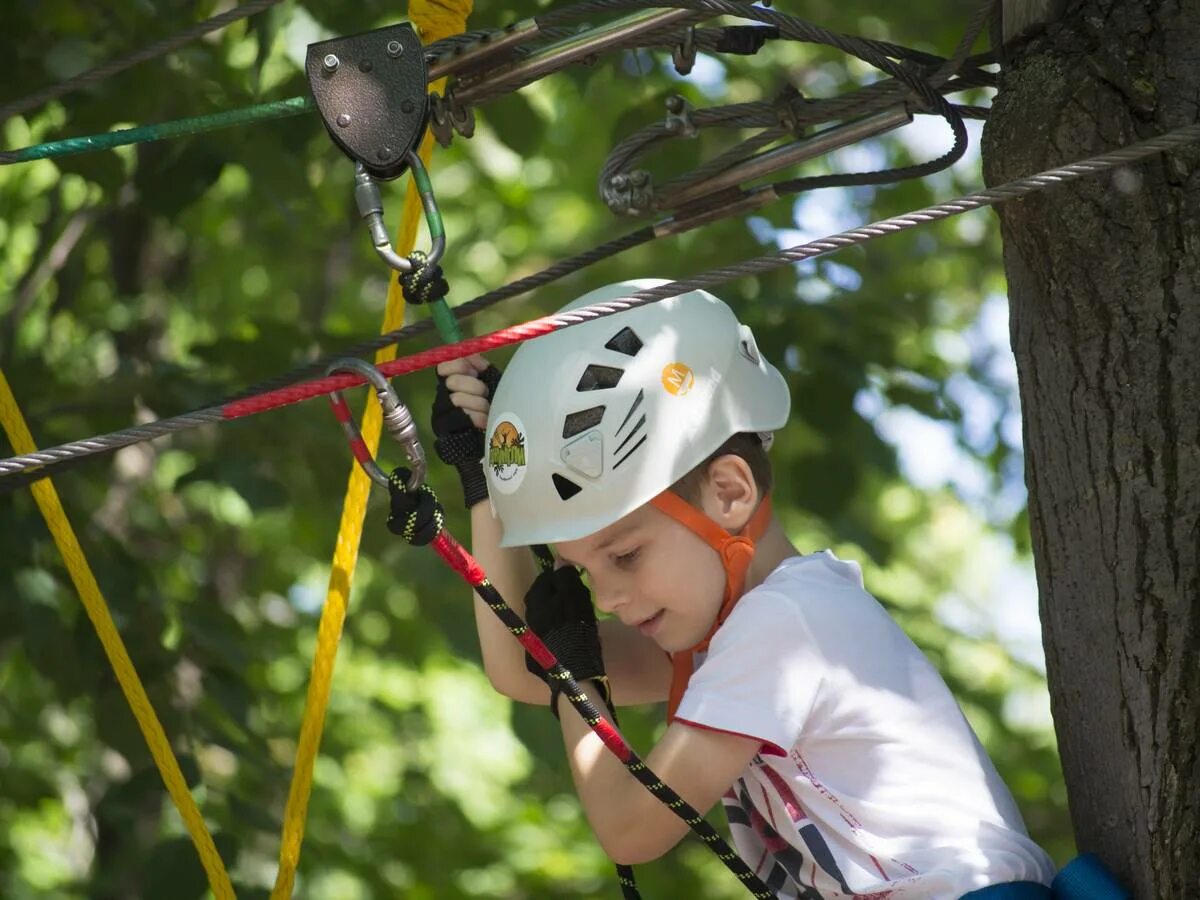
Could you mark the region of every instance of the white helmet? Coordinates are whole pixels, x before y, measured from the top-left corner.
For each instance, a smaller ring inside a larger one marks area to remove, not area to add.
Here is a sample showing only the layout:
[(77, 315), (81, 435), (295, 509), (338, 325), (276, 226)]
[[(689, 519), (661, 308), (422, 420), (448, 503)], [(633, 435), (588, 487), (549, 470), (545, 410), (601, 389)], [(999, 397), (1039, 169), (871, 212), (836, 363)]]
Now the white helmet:
[[(493, 397), (487, 425), (484, 464), (493, 510), (502, 522), (504, 547), (575, 540), (603, 529), (671, 486), (738, 432), (770, 432), (785, 425), (790, 405), (788, 387), (779, 371), (760, 356), (750, 329), (739, 322), (726, 304), (705, 291), (694, 291), (529, 340), (516, 351)], [(658, 279), (638, 279), (598, 288), (565, 306), (562, 311), (626, 297), (635, 292), (668, 283)]]

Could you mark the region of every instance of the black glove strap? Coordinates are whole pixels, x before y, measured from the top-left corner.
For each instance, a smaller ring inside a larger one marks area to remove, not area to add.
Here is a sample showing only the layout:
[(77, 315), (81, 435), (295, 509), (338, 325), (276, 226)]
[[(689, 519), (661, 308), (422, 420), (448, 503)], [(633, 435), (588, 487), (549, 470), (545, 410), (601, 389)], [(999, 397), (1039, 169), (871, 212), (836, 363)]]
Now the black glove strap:
[[(433, 409), (432, 424), (435, 436), (434, 449), (438, 458), (458, 471), (466, 508), (470, 508), (488, 498), (487, 482), (481, 460), (484, 454), (484, 432), (474, 426), (467, 414), (452, 404), (445, 377), (439, 376)], [(488, 389), (489, 400), (494, 395), (502, 373), (494, 366), (489, 366), (478, 376)]]

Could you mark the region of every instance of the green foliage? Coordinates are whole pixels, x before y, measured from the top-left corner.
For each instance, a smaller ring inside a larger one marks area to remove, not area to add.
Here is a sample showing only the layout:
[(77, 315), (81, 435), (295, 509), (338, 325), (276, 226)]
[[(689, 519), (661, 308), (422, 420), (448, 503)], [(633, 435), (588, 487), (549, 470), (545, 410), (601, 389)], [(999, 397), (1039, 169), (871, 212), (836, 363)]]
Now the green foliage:
[[(311, 116), (173, 142), (0, 169), (0, 361), (43, 446), (209, 405), (251, 383), (379, 329), (387, 282), (351, 204), (351, 168)], [(895, 453), (857, 402), (865, 395), (945, 424), (999, 491), (1020, 467), (1019, 447), (971, 434), (947, 383), (964, 378), (1002, 407), (1012, 402), (985, 352), (960, 350), (986, 296), (1002, 290), (997, 231), (981, 216), (972, 228), (953, 221), (726, 287), (724, 293), (789, 377), (797, 414), (777, 443), (778, 505), (797, 542), (863, 558), (871, 585), (945, 674), (1020, 802), (1034, 835), (1062, 860), (1071, 846), (1052, 733), (1009, 715), (1013, 696), (1044, 696), (1042, 675), (1010, 658), (990, 633), (959, 634), (938, 614), (942, 598), (961, 591), (983, 547), (1025, 530), (1020, 513), (980, 511), (949, 490), (906, 486)], [(262, 896), (271, 879), (319, 614), (351, 456), (325, 404), (320, 401), (123, 450), (55, 478), (71, 518), (242, 897)], [(574, 800), (556, 729), (542, 710), (517, 709), (493, 694), (479, 668), (468, 594), (430, 553), (403, 547), (384, 530), (381, 496), (371, 503), (317, 771), (298, 889), (300, 897), (576, 897), (615, 893), (611, 873)], [(28, 491), (5, 496), (0, 521), (0, 896), (11, 897), (204, 896), (203, 875)], [(864, 76), (828, 52), (787, 45), (729, 65), (719, 99), (672, 78), (660, 57), (608, 58), (485, 106), (476, 138), (436, 154), (431, 170), (450, 234), (447, 267), (456, 303), (627, 229), (600, 205), (594, 179), (615, 140), (663, 116), (662, 97), (681, 89), (699, 103), (771, 97), (789, 70), (801, 90), (829, 94)], [(203, 113), (303, 93), (303, 43), (392, 21), (396, 3), (293, 3), (2, 126), (5, 146)], [(546, 312), (594, 285), (632, 275), (682, 276), (761, 253), (820, 209), (845, 205), (853, 220), (910, 210), (977, 182), (957, 172), (921, 183), (822, 194), (765, 209), (752, 227), (734, 220), (647, 246), (476, 318), (476, 334)], [(0, 34), (7, 35), (5, 95), (18, 96), (183, 27), (218, 5), (43, 1), (0, 8)], [(804, 13), (833, 28), (948, 52), (957, 38), (959, 5), (927, 3), (887, 22), (879, 4), (812, 2)], [(722, 868), (693, 843), (639, 872), (646, 896), (740, 897)], [(651, 160), (667, 174), (711, 154), (720, 142), (708, 137)], [(624, 723), (636, 747), (651, 746), (660, 711), (630, 710)], [(478, 8), (471, 27), (496, 25), (536, 10), (530, 2)], [(416, 411), (430, 408), (434, 379), (425, 371), (397, 384)], [(431, 479), (444, 498), (458, 498), (454, 477), (435, 467)], [(891, 162), (909, 161), (904, 143), (878, 143)], [(387, 218), (394, 228), (403, 194), (387, 190)], [(466, 519), (450, 502), (451, 529), (465, 535)]]

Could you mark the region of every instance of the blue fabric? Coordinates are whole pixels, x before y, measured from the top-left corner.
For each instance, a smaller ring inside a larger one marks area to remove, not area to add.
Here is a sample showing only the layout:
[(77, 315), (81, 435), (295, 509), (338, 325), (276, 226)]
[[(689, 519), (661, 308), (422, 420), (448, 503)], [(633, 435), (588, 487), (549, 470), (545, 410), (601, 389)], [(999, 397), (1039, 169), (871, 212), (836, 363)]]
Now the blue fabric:
[(1131, 900), (1131, 894), (1122, 887), (1096, 856), (1090, 854), (1084, 854), (1073, 860), (1057, 874), (1053, 883), (1053, 897), (1057, 900)]
[(1013, 882), (994, 885), (973, 891), (963, 896), (960, 900), (1052, 900), (1051, 888), (1036, 882)]
[(1057, 874), (1051, 887), (1034, 882), (1016, 882), (989, 886), (964, 895), (960, 900), (1131, 900), (1131, 895), (1121, 887), (1112, 875), (1094, 855), (1084, 854), (1073, 860)]

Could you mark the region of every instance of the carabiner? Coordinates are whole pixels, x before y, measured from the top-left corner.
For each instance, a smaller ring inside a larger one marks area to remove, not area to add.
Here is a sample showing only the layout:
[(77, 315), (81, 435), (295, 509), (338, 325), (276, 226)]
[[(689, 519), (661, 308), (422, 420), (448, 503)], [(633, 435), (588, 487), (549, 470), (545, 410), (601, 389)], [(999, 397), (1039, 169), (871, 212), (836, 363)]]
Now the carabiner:
[[(414, 421), (406, 406), (401, 402), (387, 378), (374, 365), (355, 357), (346, 357), (333, 361), (326, 371), (326, 376), (341, 373), (355, 374), (364, 378), (374, 387), (383, 411), (383, 423), (393, 438), (402, 445), (412, 469), (406, 487), (411, 491), (419, 487), (424, 479), (427, 467), (425, 456)], [(341, 391), (333, 391), (329, 396), (331, 406), (349, 441), (353, 454), (373, 482), (385, 488), (389, 487), (389, 479), (372, 456), (365, 442)]]
[[(355, 165), (354, 190), (356, 204), (362, 218), (366, 221), (376, 253), (392, 268), (401, 273), (409, 273), (414, 267), (412, 261), (397, 254), (391, 243), (383, 217), (383, 205), (381, 192), (375, 179), (360, 161)], [(410, 149), (405, 158), (415, 184), (419, 192), (431, 241), (431, 248), (427, 257), (428, 264), (437, 265), (444, 253), (446, 244), (444, 226), (428, 174), (418, 154)]]

